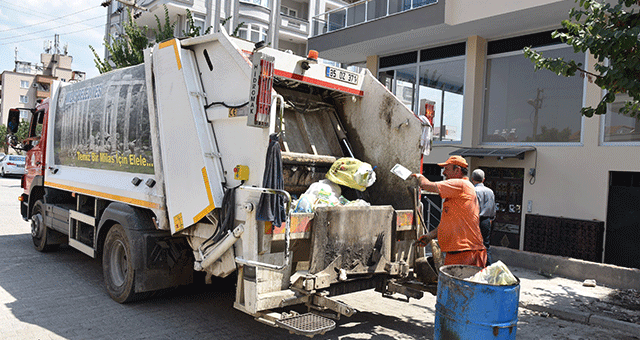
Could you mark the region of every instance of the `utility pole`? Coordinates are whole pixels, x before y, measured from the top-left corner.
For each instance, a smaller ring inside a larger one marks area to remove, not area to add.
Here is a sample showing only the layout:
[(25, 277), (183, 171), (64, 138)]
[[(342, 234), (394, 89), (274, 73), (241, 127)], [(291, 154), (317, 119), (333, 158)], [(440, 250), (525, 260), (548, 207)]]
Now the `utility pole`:
[(539, 88), (538, 87), (536, 98), (527, 100), (527, 103), (532, 106), (533, 106), (534, 110), (533, 127), (533, 135), (532, 137), (534, 142), (537, 141), (538, 116), (539, 110), (542, 106), (543, 99), (545, 99), (540, 95), (542, 94), (544, 90)]

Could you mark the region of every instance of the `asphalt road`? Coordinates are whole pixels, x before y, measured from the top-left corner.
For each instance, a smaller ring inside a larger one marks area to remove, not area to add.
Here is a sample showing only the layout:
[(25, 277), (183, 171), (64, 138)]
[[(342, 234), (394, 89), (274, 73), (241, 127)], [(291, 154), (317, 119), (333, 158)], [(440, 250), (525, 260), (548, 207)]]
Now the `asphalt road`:
[[(99, 259), (93, 259), (67, 246), (50, 253), (39, 253), (34, 249), (30, 234), (30, 225), (20, 217), (18, 197), (22, 191), (19, 178), (0, 178), (0, 286), (0, 339), (308, 339), (259, 323), (249, 316), (233, 308), (235, 290), (233, 280), (220, 281), (213, 285), (196, 284), (178, 289), (153, 299), (122, 305), (110, 299), (103, 286), (101, 265)], [(432, 339), (436, 298), (428, 293), (420, 300), (405, 302), (381, 297), (379, 293), (370, 290), (342, 296), (338, 299), (359, 310), (353, 317), (339, 319), (337, 329), (313, 339)], [(590, 326), (547, 317), (536, 312), (520, 308), (517, 334), (519, 339), (600, 339), (607, 338), (628, 339), (632, 337)]]

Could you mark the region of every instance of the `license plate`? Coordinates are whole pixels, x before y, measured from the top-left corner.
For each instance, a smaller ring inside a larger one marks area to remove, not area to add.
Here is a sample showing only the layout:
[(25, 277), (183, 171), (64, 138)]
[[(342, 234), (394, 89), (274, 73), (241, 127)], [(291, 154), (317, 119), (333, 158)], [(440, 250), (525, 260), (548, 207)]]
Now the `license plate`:
[(26, 166), (23, 164), (18, 164), (17, 167), (19, 168), (23, 168)]
[(359, 75), (355, 73), (336, 68), (327, 65), (326, 70), (326, 77), (329, 78), (334, 79), (352, 84), (357, 85)]

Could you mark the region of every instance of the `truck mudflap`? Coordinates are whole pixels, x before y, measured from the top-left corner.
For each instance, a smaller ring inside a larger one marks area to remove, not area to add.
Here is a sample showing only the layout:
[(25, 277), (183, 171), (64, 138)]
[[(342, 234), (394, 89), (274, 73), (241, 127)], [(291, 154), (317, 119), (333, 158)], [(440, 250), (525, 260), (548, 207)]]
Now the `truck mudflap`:
[(153, 291), (191, 283), (193, 279), (193, 259), (191, 250), (185, 238), (179, 237), (172, 237), (168, 231), (158, 230), (154, 227), (151, 212), (139, 209), (120, 203), (112, 203), (105, 210), (101, 219), (98, 231), (99, 235), (106, 235), (106, 227), (115, 222), (123, 226), (132, 246), (131, 249), (137, 250), (132, 253), (133, 267), (135, 271), (135, 292), (139, 293)]

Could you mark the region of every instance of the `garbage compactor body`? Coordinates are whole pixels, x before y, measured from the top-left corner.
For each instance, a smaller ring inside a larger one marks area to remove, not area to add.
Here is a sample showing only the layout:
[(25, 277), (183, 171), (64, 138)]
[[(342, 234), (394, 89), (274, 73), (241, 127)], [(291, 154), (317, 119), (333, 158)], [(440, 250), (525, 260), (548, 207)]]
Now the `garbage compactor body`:
[[(220, 277), (238, 273), (235, 307), (267, 323), (288, 328), (270, 310), (302, 303), (316, 310), (341, 315), (353, 315), (353, 309), (330, 298), (336, 295), (375, 287), (386, 295), (397, 293), (420, 298), (422, 291), (409, 285), (415, 250), (411, 245), (420, 231), (416, 212), (420, 202), (409, 181), (405, 182), (388, 171), (398, 162), (418, 172), (421, 158), (419, 139), (424, 124), (366, 70), (353, 72), (269, 48), (256, 48), (253, 43), (220, 33), (195, 38), (169, 40), (146, 50), (144, 64), (110, 72), (76, 84), (54, 86), (53, 97), (35, 109), (32, 125), (42, 125), (39, 131), (24, 142), (28, 152), (28, 172), (23, 183), (21, 214), (32, 221), (34, 243), (39, 250), (65, 242), (93, 257), (102, 257), (107, 291), (116, 301), (127, 302), (155, 290), (188, 283), (193, 270)], [(347, 156), (375, 166), (377, 181), (363, 192), (344, 188), (344, 195), (362, 204), (347, 206), (320, 206), (310, 213), (293, 213), (290, 202), (324, 177), (333, 162)], [(282, 173), (275, 174), (284, 184), (279, 190), (265, 182), (265, 173), (274, 170), (266, 161), (272, 137), (278, 144)], [(280, 223), (258, 218), (261, 197), (280, 198), (285, 207)], [(117, 245), (123, 245), (129, 257), (119, 258)]]

